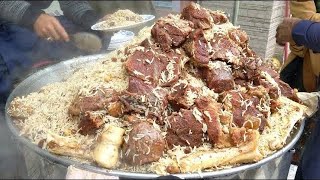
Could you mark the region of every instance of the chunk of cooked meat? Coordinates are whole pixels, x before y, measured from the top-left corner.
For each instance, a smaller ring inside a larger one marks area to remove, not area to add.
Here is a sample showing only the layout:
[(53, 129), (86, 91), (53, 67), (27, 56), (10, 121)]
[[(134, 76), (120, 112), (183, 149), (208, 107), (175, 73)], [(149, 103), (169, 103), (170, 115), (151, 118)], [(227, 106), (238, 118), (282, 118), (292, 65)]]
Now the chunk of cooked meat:
[(124, 162), (133, 165), (140, 165), (147, 164), (153, 162), (158, 161), (163, 154), (165, 147), (165, 140), (158, 131), (153, 128), (153, 126), (146, 122), (141, 122), (133, 125), (132, 129), (129, 134), (128, 142), (125, 143), (122, 151), (122, 155)]
[(249, 82), (254, 80), (259, 76), (260, 76), (258, 67), (260, 67), (262, 62), (261, 59), (252, 57), (241, 57), (240, 60), (240, 65), (233, 65), (233, 77), (237, 79), (241, 79), (246, 81)]
[(182, 109), (178, 113), (174, 112), (168, 119), (168, 127), (166, 139), (168, 145), (170, 149), (173, 148), (174, 145), (179, 146), (177, 145), (184, 146), (192, 146), (190, 147), (200, 146), (202, 143), (203, 132), (202, 129), (203, 125), (201, 122), (197, 121), (194, 115), (192, 110), (188, 110)]
[(276, 78), (275, 80), (277, 83), (281, 91), (281, 94), (286, 97), (292, 100), (300, 103), (301, 101), (298, 97), (296, 93), (297, 93), (296, 90), (292, 89), (289, 85), (280, 79)]
[(110, 116), (117, 117), (121, 117), (123, 115), (124, 111), (124, 105), (119, 101), (121, 100), (114, 102), (110, 103), (107, 107), (107, 112)]
[[(162, 86), (169, 86), (174, 83), (179, 79), (180, 69), (181, 55), (180, 55), (173, 51), (168, 52), (164, 53), (160, 51), (156, 51), (153, 49), (146, 49), (142, 50), (137, 50), (130, 56), (129, 56), (127, 61), (125, 65), (127, 70), (130, 75), (140, 79), (144, 81), (144, 83), (149, 85), (149, 87), (155, 86), (159, 84)], [(143, 84), (137, 81), (136, 81), (132, 83), (138, 83), (141, 87)], [(136, 87), (130, 87), (132, 89)], [(130, 79), (133, 80), (135, 79)]]
[(130, 56), (128, 58), (125, 65), (127, 70), (130, 75), (141, 79), (147, 84), (157, 84), (159, 80), (161, 72), (166, 68), (167, 61), (165, 59), (161, 58), (155, 57), (155, 53), (146, 49), (142, 50), (137, 50)]
[(222, 12), (209, 10), (209, 12), (213, 20), (214, 24), (219, 24), (217, 25), (223, 24), (227, 22), (228, 22), (228, 17)]
[(169, 102), (173, 108), (174, 109), (178, 111), (179, 111), (180, 108), (188, 109), (193, 105), (195, 100), (198, 96), (197, 94), (198, 90), (190, 85), (187, 82), (180, 81), (174, 85), (171, 89), (171, 91), (168, 97)]
[(255, 85), (260, 85), (264, 87), (267, 90), (270, 97), (270, 98), (275, 99), (276, 99), (281, 95), (281, 91), (280, 87), (276, 81), (277, 78), (278, 80), (278, 74), (276, 74), (276, 72), (270, 68), (260, 68), (260, 66), (257, 70), (258, 74), (259, 73), (254, 79), (254, 81), (253, 81)]
[(246, 129), (242, 127), (243, 128), (233, 127), (231, 128), (230, 129), (230, 136), (232, 140), (233, 145), (236, 145), (237, 146), (244, 142), (245, 142), (245, 137)]
[(218, 93), (222, 93), (221, 92), (230, 90), (234, 88), (234, 80), (232, 75), (232, 71), (230, 67), (224, 62), (219, 61), (209, 62), (208, 68), (203, 69), (203, 77), (208, 87)]
[(98, 88), (93, 90), (92, 91), (92, 95), (90, 96), (85, 96), (79, 95), (81, 96), (76, 96), (68, 110), (68, 113), (73, 116), (78, 116), (81, 114), (83, 114), (87, 111), (93, 111), (104, 110), (110, 103), (118, 101), (118, 95), (119, 95), (114, 89)]
[(147, 94), (142, 95), (140, 94), (134, 93), (130, 93), (126, 91), (123, 92), (119, 97), (124, 106), (124, 112), (130, 113), (132, 112), (145, 115), (145, 116), (150, 118), (155, 117), (158, 119), (160, 124), (162, 123), (163, 113), (167, 107), (168, 105), (167, 94), (168, 94), (167, 90), (166, 90), (162, 88), (156, 88)]
[(249, 129), (258, 129), (261, 131), (263, 130), (266, 123), (266, 120), (268, 113), (261, 109), (260, 110), (256, 107), (258, 106), (262, 106), (259, 98), (258, 97), (249, 95), (237, 90), (231, 90), (233, 91), (228, 91), (223, 93), (221, 98), (225, 109), (228, 111), (232, 112), (233, 116), (233, 120), (234, 124), (238, 127), (242, 127), (245, 126)]
[(210, 42), (212, 48), (212, 52), (211, 59), (214, 60), (221, 60), (226, 61), (233, 64), (239, 65), (240, 63), (239, 59), (240, 53), (240, 51), (235, 43), (232, 42), (229, 38), (224, 35), (220, 34), (217, 34)]
[(243, 47), (243, 52), (242, 52), (244, 56), (249, 57), (256, 57), (256, 53), (250, 48), (249, 48), (248, 44), (244, 49)]
[(129, 76), (129, 84), (127, 90), (128, 92), (133, 93), (141, 94), (145, 94), (149, 93), (149, 92), (156, 87), (154, 84), (147, 83), (141, 79), (134, 76)]
[(192, 57), (193, 62), (198, 65), (204, 65), (208, 64), (210, 59), (209, 54), (209, 49), (208, 43), (204, 36), (203, 30), (201, 29), (196, 29), (195, 31), (191, 33), (189, 37), (187, 42), (183, 46), (185, 50), (190, 57)]
[(249, 86), (248, 89), (247, 94), (251, 96), (255, 96), (261, 99), (262, 98), (266, 97), (267, 95), (268, 97), (268, 91), (262, 86)]
[(102, 112), (94, 112), (86, 111), (84, 115), (80, 117), (80, 122), (78, 126), (79, 130), (79, 133), (83, 135), (90, 135), (95, 134), (97, 130), (101, 128), (104, 123), (103, 119), (102, 118), (101, 114), (105, 114)]
[(246, 43), (247, 44), (249, 39), (247, 33), (245, 31), (238, 29), (233, 29), (228, 31), (229, 38), (231, 39), (237, 44), (241, 47), (244, 48), (246, 47)]
[(281, 107), (282, 105), (280, 101), (271, 99), (270, 102), (270, 111), (273, 113), (278, 112), (278, 111)]
[(261, 72), (265, 72), (269, 74), (272, 78), (279, 78), (279, 73), (278, 73), (273, 69), (270, 67), (266, 65), (262, 65), (258, 67), (257, 70), (258, 72), (256, 73), (261, 74)]
[(153, 39), (154, 39), (156, 43), (160, 44), (160, 46), (164, 51), (168, 51), (170, 50), (172, 46), (177, 47), (184, 43), (187, 37), (190, 33), (192, 31), (191, 24), (187, 21), (182, 20), (172, 15), (167, 16), (169, 17), (159, 19), (152, 28), (151, 31), (151, 35)]
[(207, 132), (209, 139), (213, 145), (218, 142), (219, 138), (221, 137), (222, 133), (221, 125), (219, 121), (219, 117), (222, 107), (222, 106), (220, 103), (216, 102), (209, 98), (205, 97), (201, 97), (196, 100), (196, 105), (200, 112), (204, 115), (203, 117), (204, 121), (207, 126)]
[(258, 84), (259, 85), (263, 86), (268, 92), (268, 93), (270, 97), (270, 98), (275, 99), (276, 99), (281, 95), (281, 91), (279, 87), (278, 89), (278, 86), (276, 86), (265, 79), (259, 79)]
[(205, 29), (209, 29), (211, 28), (213, 24), (212, 25), (213, 20), (208, 10), (199, 6), (199, 5), (193, 2), (192, 2), (187, 6), (185, 7), (181, 13), (181, 18), (187, 20), (191, 21), (193, 23), (195, 28)]

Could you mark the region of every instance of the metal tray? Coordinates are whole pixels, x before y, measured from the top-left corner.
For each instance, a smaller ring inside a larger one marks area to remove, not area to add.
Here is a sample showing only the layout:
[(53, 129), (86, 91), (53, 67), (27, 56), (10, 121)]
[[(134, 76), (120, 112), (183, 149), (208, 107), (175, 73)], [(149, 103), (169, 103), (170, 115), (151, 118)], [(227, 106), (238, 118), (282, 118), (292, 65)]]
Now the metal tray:
[(105, 28), (104, 29), (103, 25), (105, 22), (106, 21), (102, 21), (95, 24), (90, 28), (93, 30), (108, 32), (112, 32), (116, 31), (121, 30), (131, 29), (146, 23), (154, 19), (156, 17), (153, 15), (140, 15), (143, 19), (143, 21), (141, 22), (136, 23), (131, 25), (123, 26), (116, 26)]
[[(13, 132), (14, 139), (31, 151), (32, 153), (36, 153), (40, 157), (50, 162), (66, 168), (71, 165), (73, 165), (78, 168), (90, 171), (107, 175), (118, 176), (124, 178), (132, 178), (147, 179), (159, 177), (159, 175), (152, 173), (142, 173), (128, 172), (116, 170), (109, 170), (92, 165), (82, 164), (64, 157), (52, 154), (47, 151), (40, 148), (35, 144), (31, 143), (26, 137), (19, 136), (19, 132), (7, 112), (7, 108), (14, 97), (25, 95), (38, 90), (42, 87), (50, 83), (63, 81), (72, 74), (75, 70), (97, 61), (105, 56), (103, 53), (99, 55), (87, 56), (77, 58), (62, 62), (39, 71), (25, 79), (13, 90), (8, 99), (6, 105), (6, 121), (12, 134)], [(298, 128), (293, 130), (291, 135), (287, 140), (287, 144), (282, 149), (258, 162), (250, 164), (245, 164), (237, 167), (221, 170), (208, 172), (184, 174), (173, 174), (180, 178), (197, 178), (234, 177), (236, 174), (239, 179), (241, 173), (245, 178), (257, 178), (257, 173), (262, 170), (269, 173), (261, 178), (269, 178), (273, 177), (278, 178), (284, 176), (278, 175), (280, 176), (275, 175), (276, 168), (280, 167), (282, 162), (286, 166), (284, 171), (283, 169), (278, 173), (283, 173), (287, 174), (290, 164), (292, 154), (291, 150), (300, 137), (304, 127), (304, 120), (296, 126)], [(291, 154), (288, 159), (288, 154)], [(259, 177), (262, 176), (258, 173)]]

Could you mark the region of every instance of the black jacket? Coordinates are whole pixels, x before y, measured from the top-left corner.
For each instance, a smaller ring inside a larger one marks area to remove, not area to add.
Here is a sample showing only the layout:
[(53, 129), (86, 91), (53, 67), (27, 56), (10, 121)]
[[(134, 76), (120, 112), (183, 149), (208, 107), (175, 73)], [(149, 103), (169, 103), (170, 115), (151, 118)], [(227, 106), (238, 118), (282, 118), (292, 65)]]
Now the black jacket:
[[(18, 24), (33, 30), (33, 25), (38, 17), (39, 17), (41, 13), (44, 13), (43, 9), (45, 9), (50, 6), (53, 0), (37, 1), (10, 1), (2, 0), (0, 3), (0, 20), (3, 22), (9, 22)], [(87, 1), (59, 1), (61, 9), (66, 17), (76, 24), (88, 29), (96, 22), (99, 18), (96, 12), (95, 12)]]

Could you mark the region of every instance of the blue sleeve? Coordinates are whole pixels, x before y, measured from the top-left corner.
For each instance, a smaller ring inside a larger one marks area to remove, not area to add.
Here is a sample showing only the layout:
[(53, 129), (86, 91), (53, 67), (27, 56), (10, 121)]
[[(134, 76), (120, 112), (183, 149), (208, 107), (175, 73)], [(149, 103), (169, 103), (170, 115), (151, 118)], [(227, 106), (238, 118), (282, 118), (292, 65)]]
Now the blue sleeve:
[(297, 45), (304, 46), (308, 48), (313, 50), (315, 52), (320, 52), (320, 23), (315, 22), (307, 20), (303, 20), (301, 21), (295, 25), (292, 31), (292, 37), (294, 41), (295, 41)]

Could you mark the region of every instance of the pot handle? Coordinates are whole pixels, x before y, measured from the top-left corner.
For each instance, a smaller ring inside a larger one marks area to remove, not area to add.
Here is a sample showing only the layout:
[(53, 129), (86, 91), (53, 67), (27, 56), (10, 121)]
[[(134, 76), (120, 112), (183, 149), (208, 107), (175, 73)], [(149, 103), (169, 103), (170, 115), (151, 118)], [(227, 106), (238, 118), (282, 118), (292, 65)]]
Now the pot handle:
[(288, 152), (292, 154), (294, 154), (296, 150), (293, 148), (288, 151)]

